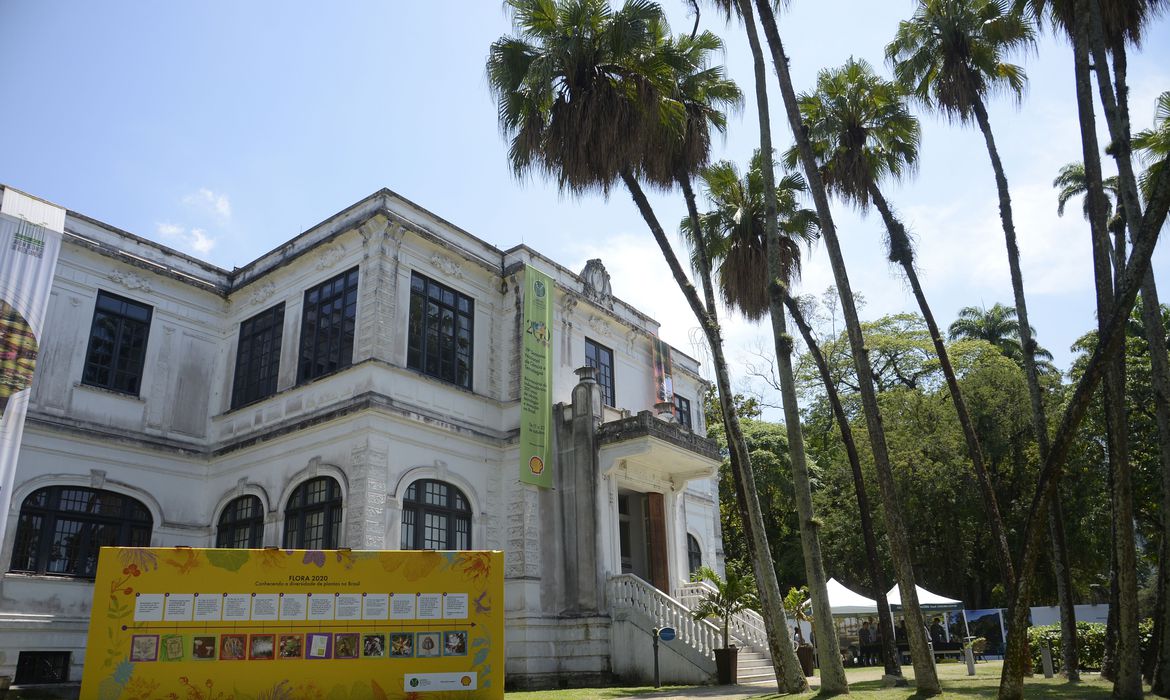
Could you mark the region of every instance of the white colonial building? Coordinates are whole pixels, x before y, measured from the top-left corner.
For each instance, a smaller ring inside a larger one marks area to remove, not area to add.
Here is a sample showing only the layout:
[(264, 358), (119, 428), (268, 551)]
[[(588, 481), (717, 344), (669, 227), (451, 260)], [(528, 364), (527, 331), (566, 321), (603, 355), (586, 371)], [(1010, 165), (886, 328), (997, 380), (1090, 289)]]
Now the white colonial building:
[[(512, 685), (550, 685), (639, 676), (637, 655), (649, 649), (649, 630), (666, 619), (690, 630), (664, 665), (669, 678), (701, 681), (711, 674), (709, 629), (688, 626), (676, 599), (698, 563), (721, 566), (715, 445), (706, 439), (701, 406), (705, 388), (696, 360), (673, 350), (674, 412), (658, 405), (652, 356), (658, 323), (613, 296), (600, 260), (576, 274), (523, 245), (501, 251), (386, 189), (347, 208), (241, 269), (224, 270), (75, 212), (68, 212), (0, 556), (0, 674), (15, 675), (17, 683), (75, 681), (81, 677), (96, 555), (101, 545), (225, 547), (494, 549), (506, 552), (507, 675)], [(544, 490), (519, 483), (518, 452), (522, 291), (526, 263), (555, 280), (553, 415), (556, 488)]]

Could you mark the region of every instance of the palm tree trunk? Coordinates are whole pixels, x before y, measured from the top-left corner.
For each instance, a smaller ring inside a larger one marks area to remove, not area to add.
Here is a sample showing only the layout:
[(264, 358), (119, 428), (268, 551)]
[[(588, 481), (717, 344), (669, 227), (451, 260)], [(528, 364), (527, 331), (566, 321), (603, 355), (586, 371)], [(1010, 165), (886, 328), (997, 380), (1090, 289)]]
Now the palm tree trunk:
[[(1002, 227), (1004, 231), (1010, 275), (1022, 349), (1023, 366), (1029, 393), (1032, 425), (1041, 459), (1045, 458), (1049, 451), (1048, 425), (1035, 357), (1036, 345), (1029, 320), (1022, 276), (1022, 269), (1007, 178), (996, 145), (983, 99), (977, 99), (974, 106), (976, 120), (984, 137), (996, 182)], [(1048, 524), (1053, 547), (1052, 555), (1060, 610), (1062, 641), (1062, 665), (1068, 681), (1079, 681), (1079, 660), (1077, 650), (1074, 601), (1072, 595), (1071, 577), (1064, 525), (1061, 497), (1058, 489), (1054, 494), (1048, 520)]]
[(796, 300), (790, 295), (786, 295), (784, 302), (803, 338), (810, 354), (813, 358), (826, 390), (826, 394), (840, 431), (852, 472), (864, 545), (871, 592), (877, 604), (883, 663), (886, 675), (901, 679), (902, 671), (893, 634), (894, 625), (886, 593), (888, 583), (881, 570), (879, 552), (872, 519), (871, 508), (865, 486), (859, 455), (849, 422), (830, 372), (829, 367)]
[[(1120, 206), (1133, 235), (1140, 230), (1143, 217), (1132, 160), (1126, 78), (1127, 60), (1124, 38), (1119, 36), (1111, 48), (1106, 46), (1099, 3), (1094, 0), (1078, 4), (1078, 11), (1090, 10), (1090, 39), (1100, 95), (1103, 104), (1112, 142), (1110, 150), (1118, 166)], [(1151, 378), (1154, 385), (1156, 422), (1158, 426), (1161, 463), (1163, 475), (1163, 506), (1170, 504), (1170, 402), (1170, 370), (1167, 366), (1165, 334), (1158, 307), (1156, 287), (1152, 272), (1143, 283), (1143, 321), (1155, 323), (1147, 328), (1151, 364)], [(1157, 639), (1161, 642), (1159, 656), (1164, 658), (1165, 682), (1170, 681), (1170, 646), (1166, 639), (1167, 609), (1167, 554), (1170, 550), (1164, 547), (1159, 568), (1158, 600), (1156, 607), (1160, 613), (1155, 622)], [(1125, 684), (1125, 694), (1140, 693), (1141, 682), (1130, 677), (1133, 671), (1121, 656), (1123, 650), (1135, 657), (1140, 678), (1140, 649), (1127, 646), (1136, 644), (1136, 629), (1129, 635), (1125, 629), (1126, 619), (1119, 619), (1118, 681)], [(1133, 601), (1120, 601), (1119, 614), (1128, 619), (1131, 611), (1136, 619), (1136, 582)], [(1128, 577), (1119, 569), (1119, 599), (1128, 596)], [(1108, 72), (1107, 49), (1112, 49), (1113, 75)], [(1129, 553), (1120, 547), (1117, 554), (1124, 559)], [(1163, 526), (1163, 541), (1170, 530)], [(1123, 528), (1122, 536), (1129, 534), (1129, 528)], [(1132, 488), (1128, 483), (1120, 485), (1127, 490)], [(1155, 345), (1160, 346), (1160, 353), (1155, 351)], [(1164, 685), (1163, 690), (1170, 690), (1170, 685)], [(1124, 243), (1123, 233), (1118, 246)], [(1126, 498), (1124, 491), (1117, 498)]]
[(898, 221), (877, 185), (871, 183), (869, 195), (882, 217), (890, 237), (890, 259), (902, 267), (927, 326), (961, 426), (989, 523), (993, 544), (1000, 566), (1006, 589), (1014, 586), (1014, 569), (995, 490), (985, 466), (982, 450), (941, 334), (914, 268), (911, 245), (903, 225)]
[(821, 694), (832, 695), (849, 692), (828, 596), (827, 582), (812, 501), (811, 489), (792, 368), (792, 338), (787, 334), (784, 301), (787, 291), (781, 260), (773, 154), (768, 104), (766, 69), (750, 1), (740, 0), (740, 9), (753, 55), (765, 208), (766, 245), (769, 277), (770, 312), (789, 452), (803, 557), (813, 609), (813, 622), (820, 665)]
[(1142, 291), (1142, 312), (1150, 357), (1156, 421), (1158, 427), (1162, 477), (1162, 529), (1161, 554), (1158, 566), (1158, 596), (1155, 607), (1155, 624), (1156, 658), (1152, 683), (1154, 692), (1170, 696), (1170, 601), (1166, 600), (1170, 592), (1170, 364), (1157, 289), (1152, 271), (1148, 271), (1144, 280)]
[[(1027, 618), (1033, 575), (1041, 547), (1041, 521), (1046, 517), (1049, 502), (1057, 486), (1075, 434), (1087, 410), (1093, 393), (1103, 378), (1108, 363), (1121, 349), (1129, 314), (1150, 264), (1158, 232), (1165, 222), (1170, 203), (1170, 169), (1165, 169), (1153, 179), (1143, 223), (1137, 233), (1118, 296), (1104, 328), (1066, 407), (1059, 425), (1053, 437), (1051, 450), (1041, 469), (1036, 490), (1026, 518), (1023, 539), (1023, 547), (1017, 568), (1017, 581), (1009, 613), (1008, 649), (1001, 677), (999, 696), (1003, 700), (1022, 699), (1023, 665), (1013, 662), (1026, 647)], [(1078, 61), (1088, 58), (1083, 53)]]
[(915, 576), (906, 528), (892, 472), (870, 364), (852, 291), (828, 201), (827, 193), (801, 119), (787, 61), (771, 7), (767, 0), (756, 0), (755, 4), (760, 14), (780, 86), (786, 114), (800, 154), (803, 168), (812, 194), (842, 307), (870, 437), (890, 548), (900, 589), (917, 688), (921, 696), (940, 694), (941, 689), (926, 635), (915, 584)]
[[(1114, 545), (1118, 591), (1115, 698), (1140, 698), (1142, 693), (1137, 601), (1136, 558), (1133, 500), (1124, 394), (1124, 352), (1113, 359), (1104, 384), (1104, 404), (1109, 445), (1109, 464), (1114, 483), (1112, 503), (1112, 524), (1115, 534)], [(1089, 206), (1099, 333), (1109, 313), (1114, 310), (1115, 287), (1110, 272), (1108, 235), (1105, 220), (1106, 210), (1092, 101), (1093, 97), (1089, 72), (1089, 52), (1093, 51), (1098, 70), (1105, 80), (1098, 80), (1107, 114), (1113, 113), (1112, 126), (1117, 126), (1116, 103), (1112, 99), (1112, 88), (1102, 40), (1094, 41), (1094, 35), (1100, 35), (1100, 20), (1095, 0), (1078, 0), (1075, 11), (1077, 28), (1073, 39), (1077, 71), (1077, 94)], [(1135, 211), (1134, 226), (1141, 227), (1141, 213)], [(1121, 187), (1123, 204), (1128, 198), (1124, 181)]]
[(759, 585), (763, 616), (776, 675), (786, 692), (803, 692), (808, 686), (792, 646), (771, 552), (768, 544), (747, 446), (732, 400), (733, 395), (719, 327), (703, 306), (693, 285), (688, 278), (637, 180), (630, 171), (622, 172), (622, 178), (661, 250), (679, 287), (703, 329), (712, 353), (712, 359), (729, 448), (735, 456), (731, 461), (738, 492), (742, 495), (740, 507), (748, 515), (744, 522), (749, 525), (754, 571)]

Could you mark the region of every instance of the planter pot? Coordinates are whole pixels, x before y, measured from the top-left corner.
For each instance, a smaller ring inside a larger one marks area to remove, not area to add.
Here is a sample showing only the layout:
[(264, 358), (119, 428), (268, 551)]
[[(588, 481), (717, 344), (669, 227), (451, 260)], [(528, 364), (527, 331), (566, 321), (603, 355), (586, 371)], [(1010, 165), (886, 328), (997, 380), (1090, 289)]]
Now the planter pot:
[(729, 685), (737, 683), (737, 666), (738, 648), (734, 646), (726, 648), (714, 650), (717, 669), (717, 683), (721, 685)]
[(814, 649), (812, 645), (802, 644), (796, 650), (797, 657), (805, 677), (813, 677), (815, 667), (814, 660)]

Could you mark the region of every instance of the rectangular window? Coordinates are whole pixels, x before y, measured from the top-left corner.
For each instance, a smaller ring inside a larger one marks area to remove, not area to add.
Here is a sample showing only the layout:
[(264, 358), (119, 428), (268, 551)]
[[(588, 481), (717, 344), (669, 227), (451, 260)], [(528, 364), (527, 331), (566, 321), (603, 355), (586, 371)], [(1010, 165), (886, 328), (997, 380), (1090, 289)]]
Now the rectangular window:
[(241, 322), (231, 406), (235, 408), (269, 396), (275, 393), (279, 366), (284, 316), (284, 304), (282, 303)]
[(298, 371), (298, 383), (303, 383), (347, 367), (351, 364), (355, 332), (358, 278), (358, 268), (355, 267), (305, 292)]
[(39, 651), (20, 651), (18, 655), (15, 677), (12, 681), (18, 685), (64, 683), (69, 681), (69, 671), (71, 652)]
[(140, 390), (147, 341), (153, 307), (99, 290), (96, 302), (82, 383), (137, 396)]
[(674, 393), (674, 403), (676, 416), (678, 421), (683, 427), (689, 431), (693, 431), (691, 409), (691, 405), (689, 400)]
[(412, 273), (408, 336), (407, 366), (469, 390), (472, 386), (472, 368), (474, 303), (471, 298), (417, 273)]
[(586, 339), (586, 366), (597, 368), (597, 381), (601, 389), (603, 404), (616, 408), (613, 351), (591, 340)]

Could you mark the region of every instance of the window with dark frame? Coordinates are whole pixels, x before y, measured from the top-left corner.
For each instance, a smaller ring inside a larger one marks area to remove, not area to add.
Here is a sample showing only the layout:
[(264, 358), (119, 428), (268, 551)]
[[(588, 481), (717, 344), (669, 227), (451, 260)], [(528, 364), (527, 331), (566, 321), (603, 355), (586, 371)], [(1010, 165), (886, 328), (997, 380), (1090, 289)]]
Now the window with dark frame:
[(64, 683), (69, 681), (69, 671), (71, 656), (71, 652), (47, 651), (20, 651), (17, 660), (15, 677), (12, 682), (16, 685), (22, 685)]
[(473, 333), (474, 302), (471, 298), (416, 272), (412, 272), (408, 335), (407, 362), (408, 367), (467, 389), (472, 388)]
[(253, 495), (245, 495), (232, 500), (224, 509), (218, 521), (216, 537), (216, 548), (256, 549), (262, 547), (264, 523), (264, 515), (262, 503), (258, 497)]
[(341, 530), (342, 502), (340, 487), (335, 479), (328, 477), (319, 477), (300, 484), (290, 497), (285, 512), (283, 547), (289, 549), (335, 549), (339, 546)]
[(351, 365), (354, 341), (358, 286), (358, 268), (355, 267), (306, 291), (304, 297), (298, 370), (298, 383), (304, 383)]
[(404, 497), (400, 545), (403, 550), (467, 550), (471, 548), (471, 510), (468, 500), (458, 488), (445, 482), (430, 479), (416, 481), (409, 486)]
[(150, 545), (153, 520), (148, 510), (141, 502), (119, 493), (76, 486), (52, 486), (36, 490), (25, 499), (20, 509), (11, 567), (11, 571), (82, 578), (94, 578), (100, 546), (146, 547)]
[(236, 408), (272, 395), (276, 392), (282, 341), (285, 304), (281, 303), (242, 322), (240, 328), (231, 406)]
[(693, 575), (702, 565), (702, 554), (700, 546), (697, 539), (693, 535), (689, 534), (687, 536), (688, 562), (689, 572)]
[(148, 305), (99, 290), (96, 301), (86, 359), (83, 372), (82, 383), (88, 385), (137, 396), (140, 392), (145, 355), (153, 308)]
[(689, 400), (678, 395), (674, 394), (673, 400), (677, 419), (680, 425), (689, 431), (693, 431), (691, 408), (691, 404)]
[(616, 408), (613, 351), (610, 349), (587, 338), (586, 343), (586, 366), (597, 368), (597, 381), (602, 393), (603, 404)]

